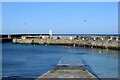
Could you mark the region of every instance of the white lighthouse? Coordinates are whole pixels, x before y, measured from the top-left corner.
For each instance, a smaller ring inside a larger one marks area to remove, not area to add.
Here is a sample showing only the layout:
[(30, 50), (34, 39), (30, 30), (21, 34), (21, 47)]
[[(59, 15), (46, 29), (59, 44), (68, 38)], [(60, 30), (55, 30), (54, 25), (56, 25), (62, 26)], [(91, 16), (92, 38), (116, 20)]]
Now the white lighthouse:
[(49, 30), (49, 35), (52, 36), (52, 30)]

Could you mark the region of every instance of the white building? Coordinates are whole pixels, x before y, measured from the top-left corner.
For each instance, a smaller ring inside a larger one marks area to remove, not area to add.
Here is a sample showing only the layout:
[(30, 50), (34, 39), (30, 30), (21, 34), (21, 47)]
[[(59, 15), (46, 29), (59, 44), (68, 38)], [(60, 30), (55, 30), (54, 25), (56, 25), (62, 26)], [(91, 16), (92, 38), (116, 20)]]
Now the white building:
[(52, 35), (52, 30), (49, 30), (49, 35), (53, 36)]

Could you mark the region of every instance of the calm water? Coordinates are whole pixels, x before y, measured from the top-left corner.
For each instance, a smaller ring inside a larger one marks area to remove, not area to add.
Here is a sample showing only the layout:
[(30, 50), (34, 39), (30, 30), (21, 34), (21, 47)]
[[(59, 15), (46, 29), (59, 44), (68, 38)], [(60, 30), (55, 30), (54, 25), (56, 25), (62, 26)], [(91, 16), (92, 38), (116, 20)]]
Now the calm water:
[(118, 50), (111, 50), (95, 49), (87, 48), (75, 47), (71, 47), (70, 49), (65, 46), (48, 46), (40, 45), (22, 44), (17, 44), (7, 43), (3, 43), (2, 48), (3, 53), (2, 55), (3, 65), (2, 63), (3, 69), (2, 70), (3, 77), (7, 77), (16, 76), (23, 78), (35, 78), (43, 74), (49, 70), (53, 68), (57, 65), (65, 64), (70, 65), (83, 65), (96, 75), (101, 78), (117, 78), (118, 76)]

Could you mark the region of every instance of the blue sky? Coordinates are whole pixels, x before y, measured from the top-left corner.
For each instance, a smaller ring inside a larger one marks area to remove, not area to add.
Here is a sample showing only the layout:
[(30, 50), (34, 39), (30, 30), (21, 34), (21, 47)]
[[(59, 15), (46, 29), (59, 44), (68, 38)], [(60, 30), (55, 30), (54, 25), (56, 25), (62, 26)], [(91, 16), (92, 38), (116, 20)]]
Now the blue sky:
[(72, 33), (79, 34), (111, 34), (118, 33), (118, 3), (116, 2), (3, 2), (2, 7), (2, 18), (3, 23), (2, 32), (6, 34), (21, 33), (48, 33), (48, 30), (52, 29), (53, 33), (60, 34), (74, 34)]

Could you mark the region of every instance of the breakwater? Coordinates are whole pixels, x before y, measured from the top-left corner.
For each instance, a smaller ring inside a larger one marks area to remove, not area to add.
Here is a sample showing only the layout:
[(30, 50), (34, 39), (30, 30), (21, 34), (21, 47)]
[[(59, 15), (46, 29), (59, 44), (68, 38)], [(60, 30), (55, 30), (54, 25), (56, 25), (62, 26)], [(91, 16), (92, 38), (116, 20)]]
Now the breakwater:
[(13, 42), (11, 41), (15, 38), (19, 38), (23, 35), (15, 34), (17, 35), (0, 35), (0, 43), (11, 42)]
[(14, 38), (12, 42), (14, 43), (18, 43), (33, 44), (40, 44), (55, 45), (61, 45), (76, 46), (84, 47), (97, 48), (112, 49), (118, 49), (119, 51), (120, 47), (119, 45), (120, 45), (119, 37), (117, 36), (92, 36), (88, 35), (86, 36), (76, 35), (78, 36), (74, 35), (70, 35), (66, 36), (67, 35), (51, 36), (47, 35), (45, 36), (21, 36), (23, 37), (19, 39), (15, 38)]
[(13, 39), (6, 38), (2, 38), (1, 40), (0, 38), (0, 43), (8, 42), (12, 42)]

